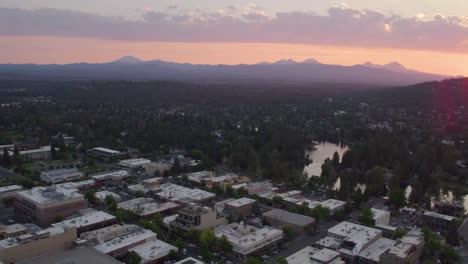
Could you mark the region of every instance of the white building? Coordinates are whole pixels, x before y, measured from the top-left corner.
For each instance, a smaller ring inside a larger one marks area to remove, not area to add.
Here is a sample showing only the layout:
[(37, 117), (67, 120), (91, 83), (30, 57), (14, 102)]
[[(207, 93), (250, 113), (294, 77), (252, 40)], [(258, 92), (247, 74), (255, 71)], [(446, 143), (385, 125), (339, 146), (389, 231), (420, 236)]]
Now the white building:
[(93, 246), (97, 250), (105, 254), (115, 257), (124, 255), (129, 250), (137, 246), (157, 239), (157, 235), (153, 232), (135, 225), (113, 225), (111, 226), (81, 234), (80, 238), (86, 240), (89, 246)]
[(83, 190), (92, 188), (96, 187), (96, 183), (94, 179), (90, 179), (92, 180), (87, 180), (75, 182), (66, 182), (56, 185), (63, 188), (70, 189)]
[(205, 262), (198, 260), (192, 257), (189, 257), (175, 263), (173, 264), (205, 264)]
[(341, 258), (339, 252), (325, 248), (319, 249), (314, 247), (308, 246), (286, 258), (288, 264), (346, 264)]
[(14, 196), (17, 192), (23, 190), (23, 189), (21, 186), (17, 185), (12, 185), (8, 186), (0, 187), (0, 200), (3, 199), (9, 198)]
[(389, 251), (397, 242), (394, 240), (389, 239), (381, 237), (374, 243), (359, 253), (358, 257), (359, 259), (359, 263), (366, 264), (376, 264), (380, 263), (381, 256)]
[(371, 207), (371, 211), (373, 212), (373, 217), (374, 225), (389, 225), (390, 223), (390, 212), (388, 211), (372, 208)]
[(172, 202), (160, 203), (155, 202), (152, 198), (145, 198), (141, 197), (143, 198), (138, 198), (119, 203), (118, 203), (117, 207), (127, 211), (129, 211), (139, 215), (143, 217), (150, 217), (157, 213), (164, 213), (174, 211), (180, 207), (180, 205)]
[(106, 199), (107, 196), (113, 197), (114, 201), (120, 201), (122, 199), (121, 196), (113, 192), (108, 191), (104, 190), (105, 191), (100, 191), (95, 193), (95, 197), (102, 203), (104, 203)]
[(203, 202), (214, 198), (217, 196), (213, 193), (209, 192), (199, 189), (192, 189), (170, 183), (166, 183), (159, 186), (159, 190), (156, 195), (163, 199), (170, 200), (176, 202), (181, 202), (185, 203), (190, 202)]
[(230, 242), (231, 242), (233, 251), (239, 256), (244, 257), (261, 250), (278, 242), (283, 239), (283, 231), (272, 227), (266, 226), (259, 228), (253, 226), (245, 225), (241, 223), (232, 223), (230, 224), (216, 227), (214, 230), (218, 239), (225, 235)]
[(151, 160), (142, 158), (138, 158), (134, 159), (120, 160), (119, 165), (123, 167), (133, 169), (142, 167), (144, 165), (151, 163)]
[(60, 183), (66, 181), (70, 181), (78, 179), (84, 177), (84, 174), (81, 172), (76, 168), (72, 168), (70, 169), (60, 169), (45, 171), (41, 172), (41, 173), (40, 177), (43, 182), (55, 184), (56, 183)]
[(109, 160), (113, 158), (118, 158), (122, 156), (123, 154), (122, 152), (114, 150), (101, 147), (98, 147), (94, 148), (87, 150), (87, 154), (92, 157), (104, 160)]
[[(50, 160), (51, 158), (51, 147), (49, 146), (43, 146), (38, 149), (34, 149), (28, 150), (19, 151), (19, 154), (25, 162), (32, 162), (44, 160)], [(9, 155), (13, 155), (13, 151), (12, 153)]]
[(153, 240), (140, 245), (133, 248), (130, 250), (137, 253), (141, 258), (141, 264), (155, 263), (161, 260), (169, 255), (172, 251), (177, 252), (178, 248), (174, 246), (164, 242), (160, 240)]
[(97, 173), (89, 176), (93, 179), (97, 182), (116, 181), (120, 181), (123, 179), (131, 176), (130, 172), (126, 170), (117, 170), (116, 171), (112, 171), (101, 173)]
[[(293, 202), (300, 206), (304, 203), (306, 203), (310, 209), (314, 209), (316, 206), (321, 205), (321, 206), (329, 209), (329, 214), (332, 215), (345, 209), (346, 202), (334, 199), (329, 199), (321, 202), (308, 199), (299, 199), (296, 201), (295, 199)], [(287, 201), (286, 198), (285, 201)]]
[(327, 237), (321, 239), (316, 244), (320, 246), (335, 250), (341, 253), (342, 258), (348, 261), (353, 261), (358, 254), (382, 237), (383, 232), (380, 230), (344, 221), (328, 230)]
[(67, 220), (57, 223), (51, 225), (55, 227), (67, 228), (71, 228), (75, 227), (78, 234), (89, 231), (105, 227), (117, 223), (116, 217), (112, 215), (102, 211), (98, 211), (91, 208), (90, 208), (80, 211), (78, 215)]

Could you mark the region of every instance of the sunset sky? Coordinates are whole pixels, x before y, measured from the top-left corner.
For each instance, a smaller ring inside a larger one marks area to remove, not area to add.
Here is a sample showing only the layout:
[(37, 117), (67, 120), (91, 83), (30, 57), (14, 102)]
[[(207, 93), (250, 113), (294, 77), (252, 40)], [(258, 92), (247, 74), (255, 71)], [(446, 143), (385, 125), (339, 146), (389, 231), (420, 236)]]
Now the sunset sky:
[(159, 59), (178, 62), (221, 64), (253, 63), (290, 58), (301, 61), (312, 57), (324, 63), (350, 65), (371, 61), (380, 64), (397, 61), (410, 68), (423, 71), (453, 75), (468, 75), (468, 0), (407, 0), (403, 1), (387, 0), (259, 0), (103, 0), (1, 0), (0, 5), (0, 63), (42, 63), (107, 62), (125, 55), (132, 55), (144, 60)]

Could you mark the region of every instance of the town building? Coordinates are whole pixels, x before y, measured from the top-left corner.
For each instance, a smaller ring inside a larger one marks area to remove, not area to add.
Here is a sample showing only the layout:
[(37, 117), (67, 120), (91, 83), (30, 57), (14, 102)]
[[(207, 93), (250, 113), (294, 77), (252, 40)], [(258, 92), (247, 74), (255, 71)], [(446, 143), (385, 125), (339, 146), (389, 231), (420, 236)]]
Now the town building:
[(59, 218), (65, 218), (70, 216), (83, 209), (87, 208), (87, 203), (83, 196), (73, 189), (72, 190), (54, 186), (48, 187), (36, 187), (31, 189), (18, 192), (15, 199), (14, 204), (15, 211), (17, 218), (24, 222), (32, 222), (42, 227), (47, 227)]
[(188, 257), (190, 258), (186, 258), (175, 263), (173, 264), (205, 264), (205, 262), (198, 260), (192, 257)]
[(172, 251), (177, 252), (178, 248), (170, 244), (164, 242), (160, 240), (153, 240), (141, 245), (135, 247), (130, 250), (135, 251), (141, 258), (141, 264), (148, 264), (161, 263)]
[(111, 182), (119, 182), (125, 178), (130, 177), (132, 176), (129, 171), (125, 170), (114, 170), (116, 171), (111, 171), (93, 174), (88, 177), (92, 179), (93, 179), (99, 184), (103, 184)]
[(320, 249), (310, 246), (304, 248), (286, 258), (288, 264), (346, 264), (341, 258), (339, 252), (325, 248)]
[(422, 219), (422, 224), (425, 226), (438, 231), (447, 231), (450, 227), (455, 220), (456, 222), (456, 217), (440, 214), (433, 212), (427, 211), (423, 214)]
[(185, 204), (194, 202), (197, 203), (201, 203), (215, 198), (217, 196), (213, 193), (209, 192), (199, 189), (192, 189), (174, 184), (170, 183), (166, 183), (159, 186), (159, 191), (155, 194), (162, 199), (168, 200)]
[(106, 197), (110, 196), (111, 197), (117, 202), (121, 201), (121, 196), (115, 193), (110, 191), (105, 190), (103, 191), (99, 191), (95, 193), (95, 196), (97, 200), (99, 200), (100, 203), (103, 204), (106, 202)]
[(14, 224), (6, 226), (0, 225), (0, 240), (7, 238), (17, 237), (28, 233), (29, 231), (29, 229), (23, 225), (21, 224)]
[(163, 179), (164, 178), (158, 177), (154, 177), (152, 178), (146, 179), (142, 181), (143, 186), (144, 186), (149, 189), (153, 189), (159, 187)]
[(344, 211), (346, 204), (346, 202), (334, 199), (330, 199), (323, 201), (319, 201), (311, 200), (306, 198), (298, 199), (294, 199), (284, 198), (284, 200), (288, 202), (288, 201), (299, 206), (306, 204), (310, 209), (314, 209), (316, 206), (321, 205), (321, 206), (329, 209), (329, 215), (333, 215), (339, 212)]
[(179, 204), (173, 202), (157, 203), (154, 199), (150, 198), (146, 198), (140, 197), (142, 198), (138, 198), (118, 203), (117, 207), (122, 209), (126, 211), (132, 212), (144, 218), (149, 218), (153, 217), (156, 213), (164, 214), (168, 214), (176, 212), (180, 208)]
[(42, 171), (40, 175), (41, 180), (46, 183), (53, 184), (60, 183), (62, 182), (75, 180), (84, 177), (84, 174), (81, 172), (76, 168), (72, 168), (70, 169), (58, 169), (46, 171)]
[(358, 254), (382, 237), (382, 231), (372, 228), (348, 222), (344, 221), (329, 229), (326, 237), (316, 242), (316, 247), (325, 247), (340, 252), (341, 256), (345, 261), (352, 262), (356, 261)]
[(115, 257), (122, 256), (129, 250), (135, 247), (146, 243), (147, 242), (156, 240), (156, 234), (150, 230), (144, 229), (136, 225), (113, 225), (108, 227), (103, 228), (93, 231), (82, 233), (80, 236), (81, 239), (85, 240), (87, 245), (92, 247), (102, 253)]
[(275, 209), (270, 211), (263, 214), (263, 218), (266, 223), (271, 226), (278, 227), (283, 227), (285, 226), (291, 228), (294, 232), (299, 233), (303, 233), (313, 228), (315, 223), (315, 219), (310, 217), (294, 213), (279, 209)]
[(449, 202), (438, 201), (434, 202), (434, 209), (436, 213), (447, 215), (458, 217), (463, 217), (465, 213), (465, 209), (463, 203), (459, 202)]
[(0, 187), (0, 201), (5, 199), (12, 198), (16, 195), (17, 192), (23, 190), (22, 186), (16, 185), (10, 185), (8, 186)]
[(237, 219), (246, 217), (250, 216), (253, 212), (256, 206), (256, 200), (245, 197), (239, 199), (233, 200), (226, 202), (224, 206), (225, 210), (229, 212), (233, 219)]
[(211, 171), (198, 171), (200, 172), (195, 172), (186, 174), (188, 180), (195, 183), (200, 184), (204, 181), (205, 181), (214, 175), (215, 174)]
[(202, 230), (220, 225), (227, 223), (227, 220), (223, 217), (219, 215), (216, 211), (211, 208), (204, 206), (200, 206), (195, 204), (191, 204), (186, 207), (178, 211), (178, 215), (175, 221), (171, 222), (171, 225), (174, 227), (179, 228), (185, 231), (196, 230)]
[(57, 186), (68, 189), (75, 189), (81, 191), (92, 189), (96, 188), (98, 185), (94, 179), (89, 179), (91, 180), (86, 180), (75, 182), (65, 182), (57, 185)]
[(18, 264), (57, 264), (61, 263), (74, 264), (78, 264), (82, 263), (89, 264), (121, 264), (123, 263), (92, 248), (84, 247), (75, 247), (68, 249), (60, 250), (29, 259), (15, 263)]
[(114, 150), (101, 147), (97, 147), (95, 148), (94, 148), (87, 150), (87, 154), (88, 156), (107, 161), (114, 159), (117, 159), (123, 156), (123, 153), (119, 151)]
[(172, 165), (170, 162), (166, 162), (161, 161), (157, 162), (153, 162), (142, 165), (142, 167), (145, 171), (145, 174), (148, 176), (155, 176), (155, 174), (162, 175), (164, 175), (165, 170), (166, 171), (170, 171), (172, 167)]
[(237, 256), (243, 258), (255, 253), (258, 253), (266, 248), (270, 248), (274, 245), (282, 240), (283, 236), (283, 231), (269, 226), (265, 226), (261, 228), (256, 227), (234, 222), (230, 224), (219, 226), (214, 228), (217, 237), (220, 238), (226, 236), (232, 245), (233, 252)]
[(15, 237), (11, 237), (0, 240), (0, 261), (4, 263), (16, 263), (23, 260), (29, 259), (52, 252), (65, 249), (72, 246), (77, 236), (76, 230), (75, 228), (65, 229), (57, 227), (51, 227), (46, 229), (28, 233)]
[[(28, 162), (33, 162), (37, 161), (50, 160), (51, 158), (51, 147), (49, 146), (44, 146), (37, 149), (23, 150), (18, 152), (23, 161)], [(11, 156), (14, 153), (10, 153)]]
[(265, 181), (261, 182), (257, 182), (243, 183), (237, 184), (232, 186), (232, 189), (237, 191), (237, 190), (242, 188), (243, 189), (250, 195), (255, 195), (266, 192), (271, 191), (276, 191), (277, 189), (278, 188), (274, 188), (272, 183), (268, 181)]
[(82, 233), (98, 229), (112, 225), (118, 222), (115, 216), (102, 211), (98, 211), (92, 208), (88, 208), (83, 210), (79, 212), (74, 216), (68, 219), (51, 225), (55, 227), (69, 228), (73, 227), (77, 229), (77, 234), (78, 236)]
[(397, 240), (397, 244), (391, 248), (388, 252), (382, 255), (380, 259), (382, 264), (399, 264), (403, 263), (408, 264), (417, 264), (422, 255), (424, 250), (424, 237), (420, 229), (413, 229), (404, 236)]
[(361, 264), (377, 264), (381, 263), (381, 256), (388, 252), (397, 242), (394, 240), (386, 238), (381, 237), (374, 243), (359, 253), (358, 258), (358, 263)]
[(142, 158), (138, 158), (134, 159), (130, 159), (124, 160), (119, 161), (119, 166), (126, 168), (133, 169), (135, 169), (143, 167), (143, 165), (151, 163), (151, 160), (146, 159)]
[(371, 207), (372, 214), (373, 212), (373, 217), (374, 225), (389, 225), (390, 221), (390, 212), (388, 211), (372, 208)]

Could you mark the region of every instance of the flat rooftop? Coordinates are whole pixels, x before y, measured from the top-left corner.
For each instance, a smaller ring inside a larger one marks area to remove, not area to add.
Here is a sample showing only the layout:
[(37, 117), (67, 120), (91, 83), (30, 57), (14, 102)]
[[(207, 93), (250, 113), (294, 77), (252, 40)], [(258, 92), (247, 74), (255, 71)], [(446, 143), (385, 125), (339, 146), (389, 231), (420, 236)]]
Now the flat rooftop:
[(331, 210), (333, 210), (340, 207), (345, 206), (346, 202), (334, 199), (329, 199), (322, 202), (321, 201), (322, 206), (329, 208)]
[(121, 196), (113, 192), (105, 190), (94, 193), (96, 194), (95, 195), (95, 196), (98, 200), (105, 201), (106, 197), (109, 196), (113, 197), (115, 201), (119, 201), (121, 200)]
[(158, 203), (151, 198), (146, 198), (140, 197), (142, 198), (138, 198), (119, 203), (118, 203), (117, 207), (129, 211), (131, 211), (140, 215), (144, 216), (166, 211), (172, 209), (178, 208), (179, 206), (178, 204), (171, 202), (162, 203)]
[(52, 226), (65, 228), (74, 227), (78, 228), (86, 226), (92, 225), (106, 221), (117, 219), (112, 215), (102, 211), (90, 210), (86, 210), (86, 213), (85, 213), (81, 215), (58, 223), (52, 224)]
[(186, 258), (175, 263), (173, 264), (205, 264), (205, 262), (198, 260), (192, 257), (188, 257), (190, 258)]
[(244, 197), (242, 198), (230, 201), (229, 200), (226, 204), (233, 207), (240, 207), (249, 204), (255, 203), (257, 201), (255, 200), (250, 198)]
[(170, 183), (166, 183), (159, 186), (160, 191), (156, 194), (162, 198), (174, 201), (178, 201), (187, 198), (194, 201), (201, 201), (213, 198), (217, 196), (213, 193), (209, 192), (199, 189), (192, 189)]
[(16, 185), (12, 185), (8, 186), (0, 187), (0, 194), (8, 192), (15, 191), (23, 189), (22, 186)]
[(86, 247), (78, 247), (73, 249), (67, 250), (57, 251), (39, 256), (34, 258), (18, 262), (15, 263), (20, 264), (70, 264), (87, 263), (92, 264), (96, 263), (103, 264), (122, 264), (122, 263), (113, 258), (98, 251), (94, 249)]
[(93, 185), (96, 183), (94, 179), (89, 179), (91, 180), (87, 180), (75, 182), (67, 182), (56, 185), (67, 189), (78, 189), (84, 187)]
[(49, 146), (44, 146), (42, 147), (41, 147), (37, 149), (26, 150), (20, 151), (19, 152), (20, 155), (31, 154), (38, 153), (47, 152), (51, 151), (51, 147)]
[(121, 152), (119, 151), (114, 150), (106, 148), (100, 147), (96, 147), (91, 149), (94, 150), (104, 152), (111, 154), (121, 154)]
[(424, 214), (424, 216), (428, 216), (430, 217), (442, 219), (448, 221), (452, 221), (457, 218), (456, 217), (445, 215), (429, 211), (426, 211)]
[(80, 238), (87, 239), (88, 237), (92, 238), (97, 235), (98, 246), (97, 244), (94, 248), (97, 250), (105, 254), (112, 252), (118, 249), (124, 248), (139, 242), (144, 241), (150, 241), (156, 239), (156, 234), (151, 231), (134, 225), (120, 226), (116, 225), (109, 227), (90, 232), (83, 233)]
[(142, 158), (138, 158), (134, 159), (130, 159), (124, 160), (119, 161), (119, 165), (129, 167), (134, 167), (141, 166), (146, 164), (151, 163), (151, 160)]
[(328, 233), (343, 238), (343, 240), (351, 241), (356, 243), (360, 243), (368, 241), (373, 238), (381, 234), (383, 232), (380, 230), (361, 225), (355, 224), (350, 222), (344, 221), (333, 227), (328, 230)]
[(130, 176), (130, 174), (128, 171), (124, 170), (117, 170), (115, 171), (104, 172), (102, 173), (97, 173), (90, 176), (92, 178), (96, 180), (114, 179), (117, 180)]
[(154, 241), (147, 242), (141, 245), (135, 247), (131, 249), (133, 251), (137, 253), (142, 258), (143, 262), (144, 263), (154, 261), (166, 256), (170, 254), (171, 250), (172, 251), (178, 252), (178, 248), (170, 244), (164, 242), (160, 240), (152, 240)]
[(360, 257), (377, 262), (381, 261), (380, 260), (380, 256), (385, 253), (389, 251), (397, 242), (393, 240), (386, 238), (381, 237), (375, 242), (361, 252), (359, 254)]
[(315, 219), (311, 217), (306, 216), (299, 214), (289, 212), (284, 210), (278, 209), (274, 209), (263, 214), (264, 217), (269, 217), (277, 219), (286, 222), (296, 225), (302, 226), (306, 226), (315, 223)]
[[(256, 227), (242, 224), (238, 223), (231, 223), (231, 224), (219, 226), (214, 228), (217, 237), (220, 238), (225, 235), (235, 248), (238, 246), (242, 248), (254, 250), (259, 249), (254, 245), (261, 244), (263, 247), (267, 245), (281, 239), (283, 235), (283, 231), (269, 226), (265, 226), (261, 228)], [(266, 240), (269, 243), (265, 243)]]
[(32, 201), (39, 204), (44, 204), (71, 199), (79, 198), (84, 199), (83, 195), (79, 194), (75, 189), (69, 189), (63, 188), (59, 186), (54, 187), (53, 185), (49, 187), (35, 187), (29, 190), (21, 191), (17, 194)]
[(326, 248), (320, 249), (314, 247), (308, 246), (290, 256), (286, 258), (289, 264), (316, 264), (327, 263), (340, 264), (344, 264), (345, 262), (341, 260), (339, 252), (332, 250)]

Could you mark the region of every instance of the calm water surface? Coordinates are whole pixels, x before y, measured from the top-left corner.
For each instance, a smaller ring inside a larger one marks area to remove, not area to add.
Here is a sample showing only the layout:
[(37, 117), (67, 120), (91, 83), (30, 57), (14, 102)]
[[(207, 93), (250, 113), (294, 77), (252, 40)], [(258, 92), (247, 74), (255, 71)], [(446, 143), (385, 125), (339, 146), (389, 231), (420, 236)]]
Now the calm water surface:
[(341, 146), (338, 144), (328, 142), (324, 142), (316, 145), (314, 150), (306, 150), (305, 155), (309, 154), (309, 157), (312, 161), (312, 163), (305, 167), (304, 171), (309, 177), (314, 176), (320, 176), (322, 171), (321, 167), (326, 159), (328, 158), (332, 159), (335, 152), (337, 152), (340, 156), (340, 160), (343, 155), (349, 148), (346, 146)]

